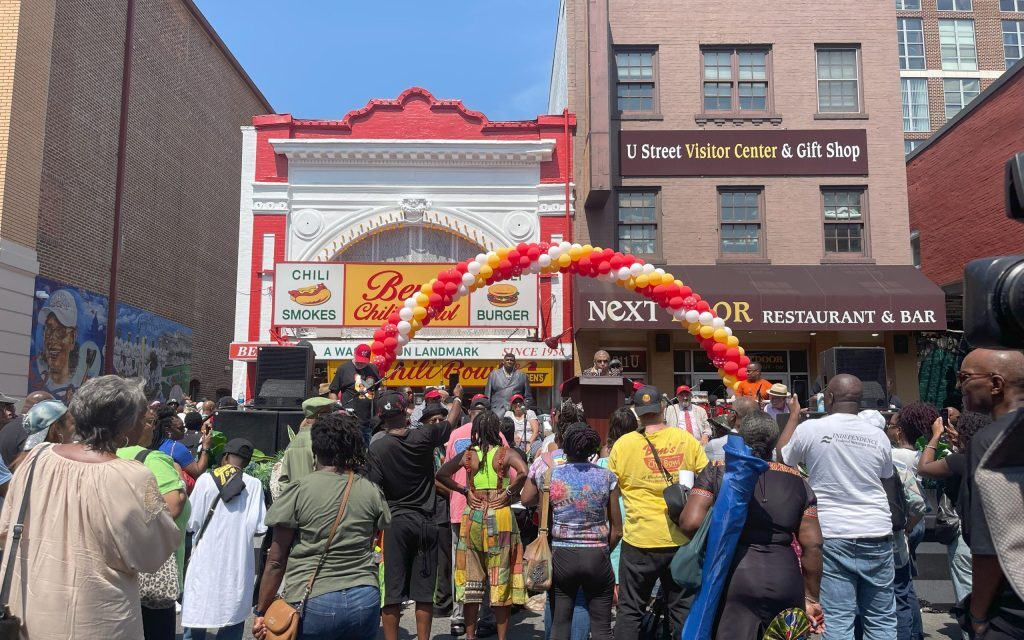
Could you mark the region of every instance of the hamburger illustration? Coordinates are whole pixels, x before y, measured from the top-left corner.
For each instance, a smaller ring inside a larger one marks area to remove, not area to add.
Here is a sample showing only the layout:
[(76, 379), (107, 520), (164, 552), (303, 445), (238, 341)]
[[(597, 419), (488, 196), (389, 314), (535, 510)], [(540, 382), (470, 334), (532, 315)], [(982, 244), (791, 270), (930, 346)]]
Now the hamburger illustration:
[(317, 285), (299, 288), (288, 292), (292, 300), (298, 304), (305, 306), (316, 306), (322, 304), (331, 298), (331, 293), (324, 283), (318, 283)]
[(499, 283), (489, 287), (487, 291), (487, 301), (494, 306), (501, 307), (506, 307), (513, 306), (517, 303), (519, 294), (518, 289), (513, 285), (505, 283)]

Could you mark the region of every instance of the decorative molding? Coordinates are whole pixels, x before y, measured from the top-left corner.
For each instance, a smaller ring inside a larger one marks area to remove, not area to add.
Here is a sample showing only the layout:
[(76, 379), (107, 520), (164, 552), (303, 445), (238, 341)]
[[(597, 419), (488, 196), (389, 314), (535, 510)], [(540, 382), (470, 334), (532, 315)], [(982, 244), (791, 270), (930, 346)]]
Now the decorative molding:
[(404, 197), (399, 202), (399, 206), (406, 222), (413, 223), (422, 222), (427, 211), (432, 204), (428, 199), (420, 197)]
[(697, 125), (704, 126), (711, 124), (721, 127), (727, 124), (738, 126), (749, 124), (756, 126), (764, 125), (781, 126), (783, 119), (782, 114), (746, 115), (720, 114), (712, 113), (703, 113), (695, 115), (695, 121)]
[(328, 138), (330, 139), (270, 139), (276, 153), (285, 155), (291, 163), (307, 166), (440, 166), (453, 167), (458, 166), (517, 167), (534, 166), (551, 160), (556, 143), (551, 139), (517, 141), (497, 140), (418, 140), (396, 139), (389, 140)]

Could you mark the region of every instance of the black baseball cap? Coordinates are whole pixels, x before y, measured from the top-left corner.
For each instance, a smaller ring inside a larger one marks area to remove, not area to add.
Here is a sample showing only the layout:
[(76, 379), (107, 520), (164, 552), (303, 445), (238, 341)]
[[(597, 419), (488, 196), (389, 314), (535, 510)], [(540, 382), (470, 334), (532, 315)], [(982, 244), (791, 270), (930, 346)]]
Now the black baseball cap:
[(482, 394), (477, 394), (472, 397), (470, 404), (470, 409), (490, 409), (490, 401), (489, 397)]
[(254, 446), (249, 440), (242, 438), (236, 438), (227, 442), (224, 448), (224, 454), (228, 453), (237, 455), (247, 461), (251, 460), (254, 450)]
[(391, 418), (405, 413), (408, 403), (408, 399), (405, 394), (394, 390), (389, 390), (382, 395), (378, 402), (378, 408), (377, 415), (383, 419)]
[(657, 388), (651, 385), (641, 386), (633, 395), (633, 404), (635, 413), (639, 416), (654, 413), (661, 412), (661, 394)]
[(425, 422), (429, 419), (436, 416), (447, 416), (449, 411), (448, 407), (444, 406), (439, 402), (434, 403), (428, 403), (422, 413), (421, 421)]

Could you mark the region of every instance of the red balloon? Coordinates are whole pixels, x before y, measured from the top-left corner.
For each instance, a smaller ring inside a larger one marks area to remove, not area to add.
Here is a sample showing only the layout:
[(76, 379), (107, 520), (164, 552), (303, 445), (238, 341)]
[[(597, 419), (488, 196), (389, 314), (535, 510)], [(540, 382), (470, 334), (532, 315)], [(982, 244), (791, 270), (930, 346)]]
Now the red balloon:
[(712, 358), (712, 361), (716, 368), (721, 368), (725, 365), (725, 361), (724, 357), (716, 357)]
[(428, 310), (429, 312), (429, 307), (440, 307), (443, 301), (443, 296), (439, 293), (434, 293), (429, 295)]
[(699, 301), (695, 297), (691, 295), (692, 296), (685, 296), (683, 299), (683, 306), (688, 310), (694, 309)]
[(374, 332), (373, 337), (375, 341), (382, 342), (386, 336), (383, 329), (379, 329)]
[(584, 256), (579, 259), (578, 264), (580, 269), (584, 269), (589, 270), (592, 263), (589, 256)]
[(382, 369), (386, 363), (386, 359), (381, 355), (375, 355), (372, 360), (375, 366)]
[(699, 341), (702, 347), (706, 352), (710, 352), (715, 342), (713, 338), (708, 338)]
[(522, 268), (518, 266), (514, 266), (511, 270), (511, 275), (512, 277), (516, 277), (520, 276), (523, 272)]
[(540, 249), (535, 246), (531, 246), (527, 252), (527, 256), (531, 262), (535, 261), (538, 259), (541, 252)]
[(503, 259), (499, 262), (498, 269), (506, 272), (511, 269), (512, 265), (511, 261), (507, 259)]
[(465, 274), (468, 270), (468, 261), (461, 261), (456, 266), (456, 270), (461, 274)]
[(624, 262), (624, 266), (630, 266), (635, 263), (640, 264), (644, 264), (644, 261), (637, 258), (631, 254), (626, 254), (623, 258)]
[(371, 353), (380, 354), (384, 352), (384, 347), (383, 343), (375, 340), (371, 343), (370, 347)]
[(724, 358), (727, 347), (725, 344), (716, 341), (712, 348), (713, 353), (720, 356)]
[(723, 369), (729, 374), (735, 374), (738, 369), (738, 363), (727, 360), (723, 365)]
[(402, 320), (398, 312), (395, 312), (390, 315), (388, 319), (388, 323), (392, 325), (396, 325)]
[(539, 251), (545, 253), (550, 249), (552, 245), (550, 243), (546, 242), (541, 242), (537, 244)]
[(623, 259), (621, 255), (615, 254), (608, 261), (611, 269), (620, 269), (623, 265)]
[(729, 347), (726, 352), (726, 357), (731, 360), (734, 360), (738, 362), (739, 356), (739, 352), (738, 348), (734, 347)]
[(533, 260), (527, 255), (521, 255), (519, 259), (519, 267), (524, 269), (528, 268)]
[(741, 368), (745, 369), (749, 364), (751, 360), (747, 355), (743, 355), (739, 357), (738, 363)]
[(521, 252), (515, 249), (512, 250), (507, 253), (507, 258), (512, 264), (518, 261), (521, 255)]
[(676, 296), (669, 300), (668, 306), (673, 309), (679, 309), (683, 307), (683, 298)]
[(711, 309), (710, 305), (706, 301), (700, 300), (696, 305), (695, 309), (701, 312), (710, 311)]
[(394, 336), (390, 336), (385, 338), (383, 342), (386, 352), (393, 352), (397, 347), (397, 340)]
[(745, 369), (741, 367), (736, 370), (735, 376), (738, 380), (743, 381), (747, 380), (747, 373)]
[(384, 326), (383, 329), (385, 336), (389, 337), (393, 337), (398, 335), (396, 323), (390, 323), (390, 322)]
[(449, 282), (445, 284), (445, 289), (444, 293), (448, 295), (453, 295), (458, 291), (459, 285), (453, 282)]
[(521, 254), (525, 253), (530, 249), (530, 245), (524, 242), (520, 242), (516, 247), (516, 250)]
[(445, 282), (438, 279), (432, 286), (433, 291), (438, 294), (443, 293), (445, 286)]
[(606, 274), (611, 271), (612, 267), (609, 261), (601, 261), (598, 265), (597, 269), (599, 274)]
[(679, 295), (685, 298), (686, 297), (692, 295), (692, 289), (684, 284), (683, 286), (679, 288)]

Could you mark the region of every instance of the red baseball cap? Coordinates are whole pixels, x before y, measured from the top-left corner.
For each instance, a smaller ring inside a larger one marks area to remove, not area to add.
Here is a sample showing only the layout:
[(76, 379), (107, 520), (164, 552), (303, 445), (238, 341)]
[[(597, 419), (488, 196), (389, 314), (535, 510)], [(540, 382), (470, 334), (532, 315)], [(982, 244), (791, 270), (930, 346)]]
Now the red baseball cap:
[(677, 396), (682, 393), (685, 392), (691, 392), (691, 387), (686, 385), (680, 385), (676, 390), (676, 394)]
[(354, 349), (353, 361), (356, 363), (365, 364), (370, 362), (371, 351), (369, 346), (365, 344), (360, 344)]
[(643, 382), (639, 381), (634, 381), (633, 383), (633, 387), (634, 391), (637, 391), (644, 386)]
[(424, 401), (428, 401), (441, 398), (441, 393), (436, 389), (432, 389), (424, 394)]
[(514, 403), (518, 400), (521, 401), (525, 401), (523, 395), (518, 393), (513, 395), (510, 399), (510, 404)]

